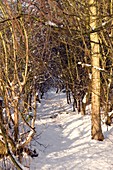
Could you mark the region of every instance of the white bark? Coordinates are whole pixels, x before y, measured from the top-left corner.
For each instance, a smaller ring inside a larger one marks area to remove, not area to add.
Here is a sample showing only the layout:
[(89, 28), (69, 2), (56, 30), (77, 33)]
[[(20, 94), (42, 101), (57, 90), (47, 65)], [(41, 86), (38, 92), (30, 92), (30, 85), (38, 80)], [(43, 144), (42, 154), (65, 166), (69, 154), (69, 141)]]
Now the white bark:
[[(104, 138), (102, 133), (101, 124), (100, 107), (100, 70), (96, 69), (96, 68), (100, 68), (100, 56), (99, 45), (98, 36), (97, 32), (90, 34), (91, 44), (91, 48), (92, 64), (92, 133), (92, 139), (99, 140), (103, 140)], [(95, 0), (90, 0), (90, 18), (90, 26), (95, 29), (97, 25), (97, 9), (96, 5)]]

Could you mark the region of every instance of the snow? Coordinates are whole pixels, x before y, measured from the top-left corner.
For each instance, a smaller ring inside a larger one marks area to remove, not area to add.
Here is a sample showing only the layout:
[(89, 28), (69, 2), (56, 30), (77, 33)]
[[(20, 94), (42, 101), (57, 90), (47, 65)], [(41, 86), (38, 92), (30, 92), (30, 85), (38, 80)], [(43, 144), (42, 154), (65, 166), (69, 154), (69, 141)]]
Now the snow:
[(88, 93), (86, 93), (84, 97), (82, 102), (85, 103), (87, 102), (87, 97)]
[(82, 65), (82, 67), (86, 66), (87, 67), (92, 67), (100, 71), (105, 71), (105, 69), (95, 66), (90, 65), (92, 64), (81, 63), (83, 62), (78, 62), (79, 65)]
[(59, 26), (55, 23), (51, 21), (47, 21), (46, 23), (45, 21), (45, 25), (54, 26), (54, 27), (58, 27)]
[(3, 99), (0, 95), (0, 99), (2, 102)]
[(113, 170), (113, 130), (112, 126), (107, 129), (106, 125), (103, 124), (102, 128), (105, 138), (103, 142), (91, 140), (91, 122), (90, 115), (82, 116), (76, 112), (72, 112), (72, 105), (68, 105), (66, 102), (66, 94), (61, 92), (56, 94), (54, 89), (47, 93), (42, 100), (41, 103), (37, 103), (38, 108), (37, 109), (37, 116), (36, 127), (37, 133), (33, 140), (32, 144), (39, 154), (39, 156), (35, 158), (31, 159), (30, 169), (33, 170), (40, 170), (38, 169), (45, 170)]
[[(13, 153), (11, 153), (12, 156), (19, 166), (22, 170), (28, 170), (28, 168), (24, 167), (17, 159)], [(10, 167), (10, 169), (11, 169), (11, 168)]]
[[(102, 129), (105, 137), (104, 141), (91, 140), (91, 119), (90, 115), (91, 105), (87, 106), (86, 111), (87, 109), (87, 115), (83, 116), (77, 112), (72, 112), (72, 104), (68, 105), (66, 98), (66, 94), (62, 92), (56, 93), (56, 89), (52, 89), (46, 93), (40, 103), (37, 102), (37, 110), (36, 129), (36, 133), (31, 144), (31, 149), (36, 149), (39, 155), (36, 157), (32, 158), (25, 154), (23, 160), (23, 165), (19, 164), (23, 170), (28, 170), (26, 169), (35, 170), (92, 170), (113, 170), (113, 126), (109, 126), (108, 129), (105, 124), (102, 124)], [(10, 167), (10, 162), (8, 164), (11, 170), (13, 167)], [(31, 130), (30, 135), (33, 134)], [(112, 114), (113, 110), (110, 114), (108, 115)]]

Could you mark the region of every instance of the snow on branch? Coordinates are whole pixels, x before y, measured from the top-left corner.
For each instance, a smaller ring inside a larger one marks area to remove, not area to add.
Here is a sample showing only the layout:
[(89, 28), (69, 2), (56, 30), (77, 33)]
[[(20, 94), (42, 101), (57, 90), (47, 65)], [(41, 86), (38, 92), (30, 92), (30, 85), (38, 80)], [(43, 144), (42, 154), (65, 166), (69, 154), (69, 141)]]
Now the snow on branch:
[(16, 166), (17, 169), (20, 170), (28, 170), (28, 168), (23, 166), (17, 159), (15, 155), (14, 154), (10, 152), (10, 156), (9, 154), (10, 158)]
[(95, 69), (100, 71), (107, 72), (105, 69), (95, 66), (90, 65), (92, 64), (87, 64), (80, 62), (78, 62), (78, 65), (81, 65), (83, 67), (91, 67), (95, 68)]
[(51, 21), (47, 21), (46, 23), (45, 21), (45, 25), (54, 26), (54, 27), (58, 27), (59, 26), (55, 23)]
[(64, 26), (61, 24), (56, 24), (56, 23), (51, 21), (47, 21), (46, 23), (45, 21), (45, 25), (47, 25), (58, 28), (62, 28)]
[(94, 28), (90, 28), (93, 30), (89, 33), (94, 33), (98, 31), (99, 31), (104, 28), (113, 20), (113, 15), (110, 19), (104, 22), (99, 26)]
[(32, 139), (35, 133), (35, 130), (32, 129), (29, 133), (27, 137), (18, 147), (18, 148), (23, 147), (25, 147)]

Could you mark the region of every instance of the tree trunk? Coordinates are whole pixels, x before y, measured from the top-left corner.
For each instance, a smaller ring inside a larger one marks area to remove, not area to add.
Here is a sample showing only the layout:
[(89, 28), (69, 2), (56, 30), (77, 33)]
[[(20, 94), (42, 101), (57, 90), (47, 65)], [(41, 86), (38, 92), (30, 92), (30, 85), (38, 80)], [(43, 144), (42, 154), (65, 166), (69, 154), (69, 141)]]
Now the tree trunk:
[[(91, 131), (92, 139), (99, 140), (103, 140), (104, 138), (103, 133), (102, 135), (101, 123), (100, 106), (100, 72), (98, 68), (100, 67), (100, 58), (99, 43), (98, 36), (97, 32), (90, 34), (91, 46), (92, 63), (92, 116), (91, 120), (92, 126)], [(90, 0), (90, 12), (91, 10), (90, 19), (90, 25), (92, 29), (95, 29), (97, 25), (97, 7), (94, 0)]]

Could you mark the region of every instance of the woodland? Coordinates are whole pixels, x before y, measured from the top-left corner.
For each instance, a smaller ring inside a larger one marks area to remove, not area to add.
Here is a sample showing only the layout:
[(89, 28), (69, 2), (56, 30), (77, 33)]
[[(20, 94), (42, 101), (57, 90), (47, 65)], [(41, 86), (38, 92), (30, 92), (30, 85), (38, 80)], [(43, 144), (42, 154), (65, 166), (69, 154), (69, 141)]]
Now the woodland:
[(26, 152), (29, 156), (34, 157), (38, 156), (38, 153), (30, 148), (30, 144), (37, 132), (35, 126), (37, 115), (37, 103), (40, 103), (45, 93), (52, 88), (57, 88), (56, 93), (63, 90), (66, 94), (68, 104), (72, 103), (73, 107), (73, 112), (78, 111), (82, 116), (86, 116), (86, 106), (91, 104), (91, 139), (99, 141), (103, 141), (105, 137), (102, 132), (101, 123), (102, 125), (101, 114), (103, 113), (106, 125), (111, 127), (113, 114), (107, 114), (113, 110), (113, 18), (113, 0), (47, 0), (0, 0), (0, 158), (9, 157), (14, 167), (19, 170), (25, 169), (22, 166), (22, 162), (23, 152)]

